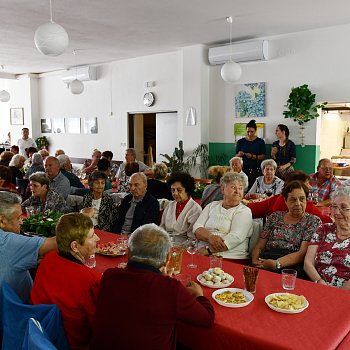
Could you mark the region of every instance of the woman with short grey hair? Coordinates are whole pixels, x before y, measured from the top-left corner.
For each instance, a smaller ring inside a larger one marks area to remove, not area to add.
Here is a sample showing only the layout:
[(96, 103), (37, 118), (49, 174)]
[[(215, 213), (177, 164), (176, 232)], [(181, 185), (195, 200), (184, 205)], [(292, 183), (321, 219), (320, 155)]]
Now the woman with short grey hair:
[(152, 168), (154, 174), (153, 179), (148, 179), (147, 184), (147, 188), (150, 194), (151, 193), (156, 199), (161, 199), (166, 198), (164, 199), (173, 200), (171, 192), (170, 187), (167, 183), (166, 180), (168, 173), (168, 167), (163, 163), (155, 163)]
[(284, 185), (284, 181), (277, 177), (275, 174), (277, 167), (276, 162), (272, 159), (265, 159), (261, 164), (261, 168), (263, 175), (257, 178), (254, 183), (245, 197), (247, 199), (257, 199), (262, 197), (266, 199), (266, 196), (276, 195), (281, 193)]
[(23, 168), (25, 161), (25, 160), (24, 156), (17, 154), (15, 155), (14, 155), (9, 164), (9, 169), (11, 170), (12, 176), (12, 181), (11, 181), (15, 186), (16, 184), (16, 179), (23, 179), (23, 174), (21, 170), (19, 169)]
[(27, 200), (22, 203), (22, 209), (24, 213), (27, 207), (31, 206), (35, 206), (40, 207), (40, 212), (46, 212), (52, 210), (57, 211), (63, 213), (67, 211), (66, 204), (64, 197), (60, 194), (54, 190), (49, 188), (49, 178), (45, 172), (36, 172), (29, 177), (31, 192), (32, 190), (32, 195)]
[(228, 172), (220, 179), (221, 188), (223, 195), (223, 200), (210, 203), (204, 209), (194, 225), (193, 230), (198, 239), (205, 242), (206, 246), (199, 249), (200, 255), (206, 255), (217, 254), (240, 263), (248, 263), (249, 259), (248, 245), (250, 237), (252, 233), (253, 225), (251, 210), (241, 203), (243, 197), (244, 189), (247, 184), (246, 178), (241, 174), (232, 172)]

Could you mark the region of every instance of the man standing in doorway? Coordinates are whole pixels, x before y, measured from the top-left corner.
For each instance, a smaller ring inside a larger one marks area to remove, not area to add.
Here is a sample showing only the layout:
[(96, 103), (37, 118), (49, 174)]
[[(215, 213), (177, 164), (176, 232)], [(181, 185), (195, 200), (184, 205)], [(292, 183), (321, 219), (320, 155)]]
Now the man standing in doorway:
[(30, 147), (38, 148), (35, 142), (32, 138), (29, 137), (29, 129), (25, 127), (26, 128), (22, 128), (22, 138), (21, 138), (17, 141), (17, 145), (19, 148), (19, 154), (24, 156), (26, 159), (28, 158), (25, 150)]
[(125, 168), (126, 164), (130, 163), (137, 162), (139, 166), (139, 171), (144, 173), (145, 175), (149, 175), (153, 173), (152, 169), (142, 162), (137, 160), (136, 159), (136, 153), (134, 148), (127, 148), (125, 152), (125, 162), (123, 162), (120, 166), (117, 175), (117, 179), (121, 178), (125, 176)]

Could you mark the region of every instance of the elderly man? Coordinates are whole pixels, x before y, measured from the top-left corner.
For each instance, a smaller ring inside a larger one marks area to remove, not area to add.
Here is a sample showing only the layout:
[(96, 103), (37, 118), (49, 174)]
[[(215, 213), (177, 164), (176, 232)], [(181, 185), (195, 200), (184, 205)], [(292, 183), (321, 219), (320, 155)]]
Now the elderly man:
[(152, 174), (152, 169), (142, 162), (137, 160), (136, 159), (136, 153), (134, 148), (130, 148), (125, 151), (125, 162), (120, 165), (117, 175), (117, 178), (121, 178), (125, 176), (125, 167), (127, 163), (137, 162), (139, 166), (139, 171), (142, 172), (147, 175)]
[(22, 221), (21, 217), (22, 213), (21, 204), (21, 198), (15, 194), (10, 192), (0, 191), (0, 283), (0, 288), (3, 282), (7, 282), (16, 292), (20, 296), (23, 301), (28, 301), (33, 282), (28, 270), (37, 267), (38, 260), (43, 258), (44, 255), (49, 251), (57, 248), (55, 238), (30, 237), (19, 235)]
[(123, 198), (118, 211), (118, 216), (113, 228), (112, 227), (112, 232), (117, 233), (129, 234), (142, 225), (149, 223), (156, 223), (159, 218), (159, 201), (151, 195), (147, 190), (147, 178), (145, 174), (139, 172), (132, 175), (129, 182), (130, 190), (129, 188), (130, 194)]
[(60, 164), (57, 158), (53, 157), (54, 156), (50, 156), (45, 159), (45, 170), (50, 180), (50, 183), (49, 188), (55, 190), (62, 195), (66, 200), (67, 196), (70, 194), (70, 181), (61, 173), (60, 168)]
[(334, 192), (337, 188), (341, 186), (341, 181), (333, 175), (333, 169), (332, 164), (330, 160), (326, 158), (319, 161), (316, 173), (311, 175), (309, 183), (311, 187), (310, 193), (317, 193), (317, 206), (329, 206), (331, 202), (330, 196), (332, 192)]
[[(199, 327), (211, 327), (214, 320), (214, 310), (209, 300), (203, 296), (202, 288), (196, 282), (191, 282), (186, 287), (178, 281), (167, 276), (165, 267), (168, 260), (171, 243), (169, 234), (154, 224), (147, 224), (133, 232), (129, 240), (128, 257), (129, 261), (125, 269), (113, 268), (104, 272), (101, 282), (93, 326), (91, 350), (111, 349), (116, 340), (120, 349), (176, 349), (176, 324), (180, 322)], [(115, 315), (123, 315), (123, 320), (115, 326)]]
[(28, 157), (26, 151), (27, 148), (32, 147), (37, 148), (37, 146), (35, 142), (32, 138), (29, 137), (29, 129), (25, 127), (23, 128), (22, 129), (22, 138), (21, 138), (17, 141), (17, 145), (19, 148), (19, 154), (23, 155), (27, 160)]
[(97, 170), (97, 164), (99, 160), (101, 157), (101, 151), (97, 150), (99, 149), (94, 149), (92, 155), (92, 159), (90, 160), (86, 160), (84, 163), (82, 170), (84, 172), (88, 175), (92, 173), (93, 171)]
[[(229, 162), (230, 166), (232, 171), (238, 173), (242, 175), (246, 178), (247, 182), (248, 183), (249, 183), (248, 178), (248, 176), (244, 173), (242, 169), (243, 169), (243, 161), (242, 157), (233, 157)], [(245, 193), (247, 190), (247, 186), (245, 189)]]
[(71, 187), (78, 188), (85, 188), (78, 177), (74, 174), (72, 172), (72, 164), (70, 160), (69, 156), (68, 156), (64, 154), (61, 154), (57, 156), (58, 161), (59, 161), (61, 173), (69, 180), (70, 184)]

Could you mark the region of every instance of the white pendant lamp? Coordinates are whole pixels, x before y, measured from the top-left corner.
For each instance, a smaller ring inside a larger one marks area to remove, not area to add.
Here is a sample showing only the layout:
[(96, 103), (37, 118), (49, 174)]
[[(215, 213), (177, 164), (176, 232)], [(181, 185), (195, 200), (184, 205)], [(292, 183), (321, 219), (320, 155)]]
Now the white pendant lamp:
[(65, 29), (60, 25), (56, 23), (52, 20), (52, 4), (50, 0), (50, 22), (44, 24), (38, 27), (35, 32), (34, 39), (35, 44), (37, 48), (42, 54), (50, 56), (57, 56), (61, 54), (65, 51), (68, 46), (69, 42), (69, 38), (67, 33)]
[(78, 79), (77, 74), (77, 69), (76, 54), (76, 50), (73, 50), (73, 52), (75, 59), (75, 60), (76, 78), (70, 84), (70, 89), (72, 94), (81, 94), (84, 90), (84, 84)]
[(10, 96), (9, 92), (5, 91), (7, 90), (4, 90), (0, 91), (0, 101), (3, 102), (8, 102), (10, 100)]
[(230, 44), (231, 52), (230, 61), (225, 63), (222, 67), (221, 70), (221, 76), (223, 80), (229, 83), (234, 83), (239, 80), (242, 74), (242, 70), (241, 66), (237, 63), (233, 61), (232, 56), (232, 22), (233, 20), (231, 16), (226, 18), (227, 21), (230, 25)]

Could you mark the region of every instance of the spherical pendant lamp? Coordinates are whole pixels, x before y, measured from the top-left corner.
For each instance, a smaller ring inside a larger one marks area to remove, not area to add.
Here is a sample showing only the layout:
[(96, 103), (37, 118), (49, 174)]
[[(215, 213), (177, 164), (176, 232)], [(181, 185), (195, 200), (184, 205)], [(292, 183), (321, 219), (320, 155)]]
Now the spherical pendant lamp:
[(7, 90), (4, 90), (0, 91), (0, 101), (3, 102), (8, 102), (10, 100), (10, 96), (9, 92), (5, 91)]
[(242, 70), (241, 66), (237, 63), (233, 61), (224, 64), (221, 69), (221, 76), (223, 80), (229, 83), (233, 83), (240, 79), (240, 78), (242, 74)]
[(70, 89), (72, 94), (81, 94), (84, 90), (84, 85), (80, 80), (76, 79), (70, 83)]

